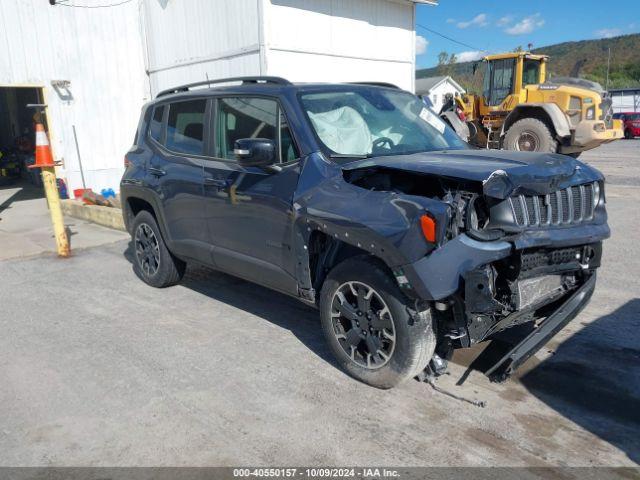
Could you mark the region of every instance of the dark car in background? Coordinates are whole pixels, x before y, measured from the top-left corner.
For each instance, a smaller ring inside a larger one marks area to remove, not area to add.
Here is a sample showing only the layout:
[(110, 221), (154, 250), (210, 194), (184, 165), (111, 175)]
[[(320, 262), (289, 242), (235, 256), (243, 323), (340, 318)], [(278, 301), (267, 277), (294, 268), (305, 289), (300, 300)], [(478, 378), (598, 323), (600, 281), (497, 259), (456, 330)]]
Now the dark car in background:
[(442, 374), (452, 350), (499, 338), (510, 346), (485, 374), (503, 380), (579, 313), (593, 293), (604, 239), (609, 236), (602, 174), (593, 168), (565, 155), (472, 149), (416, 96), (386, 84), (294, 84), (277, 77), (247, 77), (181, 86), (161, 93), (143, 108), (134, 144), (126, 155), (127, 168), (120, 184), (125, 222), (131, 234), (136, 274), (151, 286), (164, 287), (180, 282), (188, 262), (203, 264), (294, 297), (319, 309), (323, 333), (339, 364), (354, 377), (379, 388), (390, 388), (413, 376)]
[(640, 112), (622, 112), (613, 114), (613, 118), (623, 121), (624, 135), (626, 139), (632, 139), (636, 137), (640, 137)]

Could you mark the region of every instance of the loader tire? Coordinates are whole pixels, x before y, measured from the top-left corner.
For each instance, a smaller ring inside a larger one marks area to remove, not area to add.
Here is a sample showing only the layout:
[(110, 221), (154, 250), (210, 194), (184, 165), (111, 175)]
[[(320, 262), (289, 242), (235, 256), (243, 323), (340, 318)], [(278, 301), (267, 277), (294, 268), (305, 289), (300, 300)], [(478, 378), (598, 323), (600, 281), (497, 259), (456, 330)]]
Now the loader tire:
[(540, 152), (554, 153), (557, 151), (558, 143), (555, 139), (551, 131), (544, 122), (534, 118), (524, 118), (514, 123), (507, 132), (504, 139), (503, 146), (505, 150)]

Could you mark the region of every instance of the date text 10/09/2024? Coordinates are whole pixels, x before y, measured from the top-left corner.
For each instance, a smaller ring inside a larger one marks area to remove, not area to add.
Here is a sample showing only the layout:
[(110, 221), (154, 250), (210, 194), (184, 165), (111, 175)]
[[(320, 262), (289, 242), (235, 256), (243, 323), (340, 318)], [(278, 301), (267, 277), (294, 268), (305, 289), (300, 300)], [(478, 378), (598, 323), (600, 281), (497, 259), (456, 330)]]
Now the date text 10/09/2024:
[(279, 478), (359, 478), (368, 479), (391, 478), (399, 478), (400, 474), (397, 470), (384, 468), (238, 468), (233, 470), (233, 476), (237, 478), (248, 477)]

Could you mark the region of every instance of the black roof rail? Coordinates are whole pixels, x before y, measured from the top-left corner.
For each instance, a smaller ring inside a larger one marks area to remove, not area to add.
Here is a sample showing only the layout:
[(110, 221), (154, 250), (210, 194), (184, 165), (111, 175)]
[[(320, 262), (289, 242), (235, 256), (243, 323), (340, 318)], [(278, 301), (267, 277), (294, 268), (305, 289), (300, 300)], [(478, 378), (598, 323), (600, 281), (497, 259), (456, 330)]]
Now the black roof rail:
[(386, 82), (379, 82), (364, 81), (360, 82), (348, 82), (348, 83), (356, 85), (365, 85), (383, 87), (392, 88), (400, 90), (400, 89), (401, 88), (394, 84)]
[(155, 98), (175, 93), (189, 91), (190, 88), (207, 85), (208, 86), (216, 84), (232, 82), (242, 82), (242, 84), (247, 84), (268, 83), (282, 85), (291, 85), (291, 82), (283, 78), (274, 76), (245, 76), (241, 77), (233, 77), (209, 80), (191, 83), (168, 89), (162, 91), (157, 94)]

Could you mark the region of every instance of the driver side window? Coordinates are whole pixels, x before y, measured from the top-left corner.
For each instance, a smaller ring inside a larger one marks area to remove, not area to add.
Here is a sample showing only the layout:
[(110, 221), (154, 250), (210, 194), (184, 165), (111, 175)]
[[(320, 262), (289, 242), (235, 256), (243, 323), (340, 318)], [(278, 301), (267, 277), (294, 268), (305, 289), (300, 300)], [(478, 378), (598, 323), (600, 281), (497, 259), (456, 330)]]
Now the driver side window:
[(285, 162), (293, 160), (299, 157), (298, 152), (284, 116), (275, 100), (252, 97), (231, 97), (218, 99), (218, 111), (216, 139), (216, 157), (235, 160), (234, 149), (235, 140), (247, 138), (262, 138), (272, 140), (279, 152), (279, 162)]

